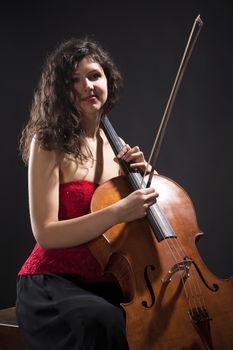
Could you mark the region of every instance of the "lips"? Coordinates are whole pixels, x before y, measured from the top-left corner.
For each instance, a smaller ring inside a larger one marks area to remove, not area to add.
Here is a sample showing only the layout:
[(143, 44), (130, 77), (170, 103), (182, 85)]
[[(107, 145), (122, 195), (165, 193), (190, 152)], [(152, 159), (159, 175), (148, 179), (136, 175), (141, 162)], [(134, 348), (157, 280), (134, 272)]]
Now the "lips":
[(82, 101), (91, 102), (96, 100), (96, 96), (94, 95), (90, 95), (81, 99)]

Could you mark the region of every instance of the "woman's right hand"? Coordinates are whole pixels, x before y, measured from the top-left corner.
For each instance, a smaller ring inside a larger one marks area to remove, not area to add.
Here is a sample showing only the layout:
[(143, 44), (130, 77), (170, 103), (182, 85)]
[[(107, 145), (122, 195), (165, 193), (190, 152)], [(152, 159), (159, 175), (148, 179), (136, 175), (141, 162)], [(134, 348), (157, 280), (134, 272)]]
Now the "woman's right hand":
[(152, 188), (140, 189), (135, 191), (115, 204), (117, 208), (117, 211), (119, 222), (128, 222), (145, 217), (147, 213), (148, 208), (155, 203), (158, 196), (159, 195), (155, 189), (151, 187)]

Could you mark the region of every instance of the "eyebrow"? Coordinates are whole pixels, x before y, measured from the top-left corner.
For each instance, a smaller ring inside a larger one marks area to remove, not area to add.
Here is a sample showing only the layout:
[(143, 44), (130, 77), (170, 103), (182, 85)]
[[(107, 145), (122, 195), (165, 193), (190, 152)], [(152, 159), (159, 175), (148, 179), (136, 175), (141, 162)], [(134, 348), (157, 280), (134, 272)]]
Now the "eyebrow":
[[(86, 74), (89, 74), (97, 72), (99, 73), (103, 72), (99, 69), (93, 69)], [(74, 72), (73, 74), (73, 78), (75, 76), (80, 76), (80, 73), (76, 72)]]

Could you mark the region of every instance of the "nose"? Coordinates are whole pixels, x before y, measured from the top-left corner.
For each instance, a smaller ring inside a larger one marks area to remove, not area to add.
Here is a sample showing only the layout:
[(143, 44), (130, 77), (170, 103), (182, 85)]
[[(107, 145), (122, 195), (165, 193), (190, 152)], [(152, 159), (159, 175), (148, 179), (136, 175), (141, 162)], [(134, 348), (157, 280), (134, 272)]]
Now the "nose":
[(92, 81), (91, 81), (87, 78), (85, 78), (83, 83), (83, 87), (85, 91), (90, 91), (88, 90), (92, 91), (94, 88)]

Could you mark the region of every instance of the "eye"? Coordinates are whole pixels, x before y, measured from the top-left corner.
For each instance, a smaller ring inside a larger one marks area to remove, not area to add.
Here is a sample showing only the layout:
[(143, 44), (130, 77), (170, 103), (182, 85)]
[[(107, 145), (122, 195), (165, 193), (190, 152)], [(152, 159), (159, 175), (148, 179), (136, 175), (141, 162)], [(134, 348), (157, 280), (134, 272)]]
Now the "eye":
[(97, 80), (101, 77), (101, 73), (97, 72), (93, 73), (89, 76), (89, 78), (92, 82), (93, 81)]

